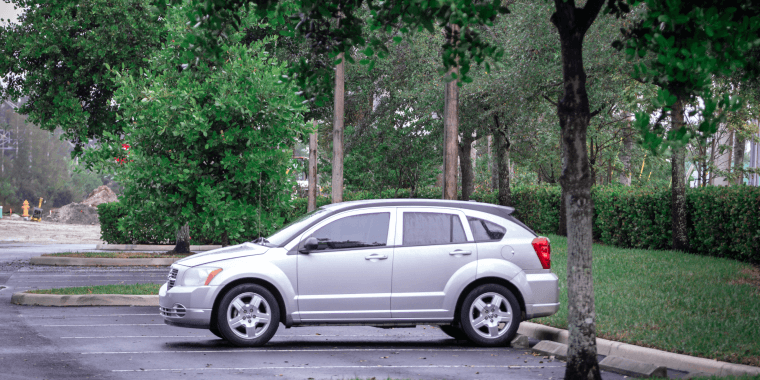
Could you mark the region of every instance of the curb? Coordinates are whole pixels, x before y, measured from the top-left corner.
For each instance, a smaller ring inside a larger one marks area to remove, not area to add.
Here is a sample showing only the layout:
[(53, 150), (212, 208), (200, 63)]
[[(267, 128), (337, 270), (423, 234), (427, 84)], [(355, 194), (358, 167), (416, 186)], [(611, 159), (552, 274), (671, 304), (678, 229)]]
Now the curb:
[(13, 304), (31, 306), (54, 306), (58, 307), (79, 306), (159, 306), (159, 295), (127, 295), (107, 294), (73, 295), (37, 294), (22, 292), (17, 292), (12, 295), (11, 301)]
[(168, 266), (182, 258), (136, 258), (132, 259), (110, 258), (82, 258), (66, 257), (44, 256), (39, 256), (30, 258), (30, 265), (37, 265), (60, 266)]
[[(760, 375), (760, 367), (737, 364), (679, 354), (597, 338), (597, 354), (607, 356), (614, 356), (645, 363), (648, 363), (690, 373), (695, 372), (702, 372), (712, 375), (725, 376), (732, 375), (736, 376), (743, 375)], [(552, 341), (568, 345), (569, 331), (529, 322), (522, 322), (518, 330), (519, 334), (525, 335), (536, 339)]]
[[(175, 245), (148, 245), (126, 244), (98, 244), (96, 247), (97, 250), (129, 251), (169, 251), (174, 249)], [(221, 248), (223, 247), (220, 245), (190, 245), (189, 250), (193, 252), (206, 251)]]

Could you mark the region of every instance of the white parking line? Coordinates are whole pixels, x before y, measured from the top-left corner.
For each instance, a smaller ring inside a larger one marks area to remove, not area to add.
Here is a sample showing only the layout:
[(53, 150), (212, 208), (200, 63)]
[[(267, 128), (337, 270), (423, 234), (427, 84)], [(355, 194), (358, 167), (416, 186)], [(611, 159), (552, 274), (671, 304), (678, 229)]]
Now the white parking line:
[(60, 339), (105, 339), (128, 338), (203, 338), (216, 337), (212, 335), (193, 335), (191, 336), (98, 336), (92, 337), (94, 336), (80, 337), (60, 337)]
[[(199, 338), (216, 337), (213, 335), (191, 335), (187, 336), (84, 336), (64, 337), (60, 337), (60, 339), (104, 339), (127, 338)], [(308, 337), (312, 338), (331, 337), (390, 337), (390, 335), (369, 335), (365, 334), (359, 335), (286, 335), (276, 336), (272, 339), (275, 341), (280, 338), (301, 338)]]
[(168, 326), (162, 323), (160, 324), (105, 324), (73, 325), (39, 325), (42, 327), (102, 327), (125, 326)]
[(25, 318), (52, 318), (59, 319), (63, 318), (86, 317), (107, 317), (130, 316), (161, 316), (157, 311), (156, 313), (138, 314), (108, 314), (94, 315), (84, 314), (80, 315), (72, 314), (60, 316), (56, 315), (57, 316), (45, 315), (33, 315), (23, 314), (18, 316)]
[(379, 365), (375, 366), (299, 366), (287, 367), (283, 366), (261, 367), (230, 367), (222, 368), (206, 367), (198, 368), (148, 369), (126, 370), (112, 370), (112, 372), (148, 372), (171, 371), (190, 371), (213, 370), (221, 370), (225, 371), (236, 370), (240, 371), (247, 370), (272, 370), (276, 369), (280, 370), (293, 369), (376, 369), (380, 368), (384, 369), (405, 368), (476, 368), (523, 369), (561, 368), (565, 366), (563, 365), (528, 366), (516, 365), (504, 365), (500, 366), (494, 365), (429, 365), (425, 366), (421, 365)]
[(493, 348), (494, 349), (454, 348), (429, 348), (409, 349), (387, 348), (374, 348), (370, 349), (354, 348), (349, 348), (341, 349), (335, 348), (333, 349), (230, 349), (208, 350), (196, 350), (152, 351), (139, 351), (127, 352), (123, 351), (113, 352), (82, 352), (81, 355), (116, 355), (129, 354), (133, 355), (142, 354), (176, 354), (199, 353), (207, 354), (210, 353), (245, 353), (249, 352), (262, 353), (284, 353), (307, 352), (374, 352), (378, 351), (385, 352), (389, 351), (398, 352), (482, 352), (505, 351), (505, 349)]

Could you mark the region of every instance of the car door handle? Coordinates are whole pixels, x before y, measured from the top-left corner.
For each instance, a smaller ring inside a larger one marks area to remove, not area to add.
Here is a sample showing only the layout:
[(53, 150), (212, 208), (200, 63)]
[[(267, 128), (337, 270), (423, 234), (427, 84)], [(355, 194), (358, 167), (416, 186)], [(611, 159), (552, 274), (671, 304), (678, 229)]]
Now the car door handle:
[(383, 254), (373, 253), (375, 254), (371, 254), (365, 257), (365, 260), (384, 260), (388, 258), (388, 256)]
[(451, 255), (457, 255), (455, 256), (462, 255), (469, 255), (473, 253), (471, 251), (467, 251), (458, 249), (449, 253)]

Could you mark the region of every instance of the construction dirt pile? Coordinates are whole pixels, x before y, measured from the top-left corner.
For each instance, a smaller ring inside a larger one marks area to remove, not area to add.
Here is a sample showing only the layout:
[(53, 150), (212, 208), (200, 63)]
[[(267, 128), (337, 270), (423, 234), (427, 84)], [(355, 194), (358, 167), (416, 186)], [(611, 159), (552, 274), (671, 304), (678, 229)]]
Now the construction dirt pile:
[(98, 211), (96, 207), (92, 207), (81, 203), (71, 203), (53, 211), (44, 217), (46, 221), (69, 224), (92, 225), (99, 225)]
[(116, 194), (107, 186), (104, 185), (97, 188), (91, 192), (88, 196), (82, 203), (82, 204), (94, 207), (102, 203), (117, 202), (118, 198)]
[(60, 208), (51, 210), (50, 212), (43, 212), (44, 220), (59, 223), (86, 225), (99, 225), (98, 211), (96, 206), (103, 203), (114, 202), (118, 201), (117, 195), (107, 186), (100, 186), (89, 194), (89, 196), (81, 203), (71, 203)]

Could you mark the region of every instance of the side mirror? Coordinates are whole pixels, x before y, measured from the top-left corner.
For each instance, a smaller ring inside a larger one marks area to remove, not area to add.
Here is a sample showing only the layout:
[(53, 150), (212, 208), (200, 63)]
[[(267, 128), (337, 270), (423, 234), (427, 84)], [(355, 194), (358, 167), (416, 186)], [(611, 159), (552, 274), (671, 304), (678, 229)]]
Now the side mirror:
[(313, 237), (309, 237), (309, 238), (305, 240), (304, 244), (302, 249), (299, 250), (300, 253), (308, 254), (309, 252), (317, 249), (318, 247), (318, 242), (317, 238)]

